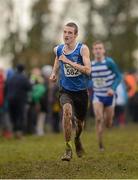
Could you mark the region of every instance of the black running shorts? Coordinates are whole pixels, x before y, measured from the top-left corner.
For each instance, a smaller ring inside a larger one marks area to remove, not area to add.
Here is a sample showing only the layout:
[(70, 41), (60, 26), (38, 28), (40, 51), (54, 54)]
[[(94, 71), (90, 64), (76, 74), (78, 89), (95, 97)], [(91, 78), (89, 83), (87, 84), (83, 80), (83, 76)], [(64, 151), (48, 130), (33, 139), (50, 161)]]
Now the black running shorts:
[(75, 92), (73, 91), (69, 91), (62, 88), (61, 87), (60, 94), (60, 102), (61, 106), (62, 106), (67, 103), (70, 103), (72, 105), (74, 116), (75, 114), (76, 118), (82, 121), (84, 121), (85, 118), (87, 113), (88, 103), (88, 95), (87, 90), (83, 90)]

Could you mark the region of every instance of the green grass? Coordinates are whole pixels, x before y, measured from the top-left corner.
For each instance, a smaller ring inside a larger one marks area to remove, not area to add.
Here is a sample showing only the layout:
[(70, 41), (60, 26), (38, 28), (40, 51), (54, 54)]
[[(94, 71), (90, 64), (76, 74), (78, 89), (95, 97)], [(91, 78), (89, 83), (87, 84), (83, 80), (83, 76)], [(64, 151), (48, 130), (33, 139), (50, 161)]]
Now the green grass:
[[(106, 130), (104, 137), (105, 146), (106, 146), (105, 152), (101, 153), (98, 151), (96, 137), (94, 128), (88, 131), (83, 133), (82, 138), (86, 153), (84, 158), (78, 158), (74, 152), (72, 162), (61, 162), (60, 157), (64, 151), (64, 146), (63, 135), (61, 134), (56, 135), (52, 134), (47, 134), (43, 137), (29, 136), (20, 141), (15, 139), (9, 140), (3, 139), (5, 138), (0, 138), (0, 178), (11, 178), (9, 179), (18, 178), (33, 178), (58, 179), (75, 178), (79, 179), (83, 178), (107, 178), (119, 179), (122, 178), (124, 179), (129, 178), (138, 178), (138, 125), (130, 125), (125, 128), (114, 128), (111, 130)], [(73, 149), (74, 151), (74, 144)]]

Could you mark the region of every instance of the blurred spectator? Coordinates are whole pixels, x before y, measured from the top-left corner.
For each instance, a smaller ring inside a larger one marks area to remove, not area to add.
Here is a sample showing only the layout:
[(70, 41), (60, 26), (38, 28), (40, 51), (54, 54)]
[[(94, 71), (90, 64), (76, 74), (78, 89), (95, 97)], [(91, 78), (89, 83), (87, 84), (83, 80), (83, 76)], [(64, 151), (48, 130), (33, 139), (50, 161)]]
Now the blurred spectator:
[(136, 85), (136, 89), (135, 93), (133, 97), (133, 118), (134, 122), (137, 122), (138, 124), (138, 72), (135, 72), (134, 77), (135, 75)]
[(116, 98), (115, 113), (115, 125), (117, 125), (123, 127), (126, 123), (126, 113), (125, 115), (126, 109), (126, 105), (128, 97), (127, 94), (126, 87), (123, 81), (119, 84), (119, 85), (116, 90), (117, 98)]
[(10, 117), (13, 127), (13, 132), (15, 132), (15, 136), (18, 138), (21, 138), (24, 131), (25, 125), (24, 117), (25, 113), (25, 108), (27, 101), (27, 94), (31, 89), (31, 85), (28, 79), (25, 75), (24, 72), (25, 68), (24, 65), (20, 64), (18, 64), (16, 68), (16, 71), (12, 77), (8, 79), (6, 87), (7, 93), (7, 97), (9, 109), (9, 113)]
[(48, 97), (49, 107), (49, 112), (48, 110), (50, 120), (52, 127), (52, 131), (56, 133), (60, 132), (60, 112), (61, 108), (60, 110), (59, 97), (59, 93), (57, 84), (53, 83), (54, 82), (49, 81)]
[[(44, 86), (44, 81), (43, 77), (39, 74), (32, 74), (31, 77), (31, 81), (33, 84), (32, 90), (30, 94), (30, 106), (28, 114), (28, 121), (29, 129), (28, 129), (30, 133), (35, 133), (40, 136), (43, 135), (44, 135), (44, 129), (46, 114), (46, 97), (47, 89), (45, 85)], [(33, 73), (35, 72), (33, 71), (32, 71)]]
[(4, 102), (4, 85), (5, 87), (4, 82), (5, 84), (4, 70), (2, 69), (0, 69), (0, 107), (3, 106)]
[(3, 133), (2, 133), (4, 137), (8, 139), (11, 138), (12, 138), (13, 134), (12, 133), (12, 124), (10, 120), (8, 109), (8, 102), (6, 90), (6, 85), (8, 81), (14, 74), (14, 70), (11, 68), (12, 69), (8, 69), (6, 73), (6, 77), (4, 78), (6, 78), (4, 84), (5, 82), (4, 93), (4, 102), (2, 110), (3, 112)]
[(0, 68), (0, 130), (2, 131), (3, 126), (3, 122), (4, 110), (3, 111), (4, 105), (4, 91), (5, 81), (4, 74), (4, 70)]
[(7, 70), (6, 75), (6, 80), (9, 80), (12, 76), (13, 78), (13, 76), (15, 72), (13, 68), (11, 68)]
[(133, 72), (129, 72), (131, 73), (125, 73), (124, 76), (124, 80), (127, 88), (128, 100), (127, 110), (129, 119), (134, 120), (132, 121), (136, 121), (133, 119), (135, 119), (134, 114), (134, 107), (135, 109), (134, 100), (134, 96), (136, 92), (136, 80)]
[(126, 84), (128, 95), (129, 98), (133, 97), (136, 91), (136, 80), (134, 74), (135, 73), (130, 72), (132, 73), (125, 73), (124, 75), (124, 79)]
[(50, 124), (52, 128), (52, 131), (56, 133), (60, 132), (60, 112), (59, 97), (58, 86), (57, 84), (50, 81), (49, 82), (49, 78), (51, 74), (52, 70), (52, 66), (51, 65), (47, 65), (42, 68), (42, 73), (45, 79), (45, 84), (49, 85), (48, 86), (47, 103), (48, 114), (47, 115), (47, 120)]

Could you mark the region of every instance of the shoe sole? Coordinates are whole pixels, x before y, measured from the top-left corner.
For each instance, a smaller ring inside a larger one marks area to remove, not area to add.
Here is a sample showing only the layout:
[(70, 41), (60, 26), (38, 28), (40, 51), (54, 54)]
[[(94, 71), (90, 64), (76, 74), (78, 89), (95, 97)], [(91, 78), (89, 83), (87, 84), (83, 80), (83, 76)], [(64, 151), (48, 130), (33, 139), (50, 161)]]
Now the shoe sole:
[(64, 161), (68, 161), (68, 162), (72, 159), (68, 159), (64, 158), (60, 160)]

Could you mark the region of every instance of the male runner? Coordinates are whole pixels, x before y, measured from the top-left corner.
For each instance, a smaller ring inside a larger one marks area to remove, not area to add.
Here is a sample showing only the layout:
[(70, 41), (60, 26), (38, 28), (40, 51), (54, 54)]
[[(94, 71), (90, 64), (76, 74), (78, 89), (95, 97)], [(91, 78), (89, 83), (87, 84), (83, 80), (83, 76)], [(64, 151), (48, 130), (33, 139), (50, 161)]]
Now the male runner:
[(115, 91), (121, 80), (121, 75), (116, 64), (112, 58), (108, 57), (105, 56), (105, 48), (103, 43), (99, 41), (95, 42), (92, 47), (92, 52), (94, 56), (94, 61), (92, 61), (92, 74), (91, 72), (92, 77), (93, 91), (94, 91), (93, 96), (93, 107), (95, 115), (96, 121), (96, 129), (98, 140), (100, 150), (103, 151), (104, 149), (102, 137), (103, 137), (104, 125), (105, 123), (106, 127), (111, 127), (112, 125), (113, 118), (114, 114), (115, 98)]
[(75, 142), (76, 152), (79, 158), (83, 155), (84, 151), (80, 138), (84, 123), (84, 119), (87, 111), (88, 97), (87, 92), (88, 76), (89, 76), (91, 72), (91, 68), (89, 54), (89, 50), (87, 46), (83, 44), (76, 41), (76, 39), (78, 35), (78, 28), (76, 24), (72, 22), (71, 22), (69, 23), (68, 23), (64, 26), (63, 35), (64, 44), (59, 45), (54, 49), (56, 56), (52, 73), (50, 78), (52, 81), (56, 81), (57, 77), (58, 69), (60, 70), (59, 74), (60, 92), (60, 102), (62, 107), (63, 113), (62, 122), (65, 140), (65, 152), (61, 159), (64, 161), (70, 161), (72, 157), (72, 147), (71, 143), (72, 125), (72, 121), (74, 118), (76, 125), (76, 132), (74, 142)]

